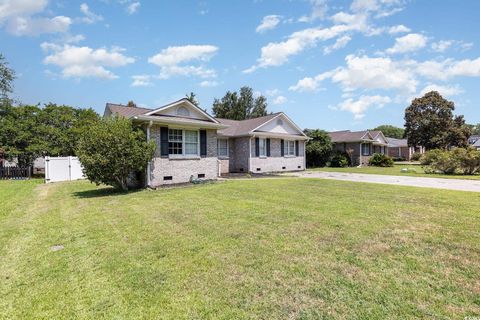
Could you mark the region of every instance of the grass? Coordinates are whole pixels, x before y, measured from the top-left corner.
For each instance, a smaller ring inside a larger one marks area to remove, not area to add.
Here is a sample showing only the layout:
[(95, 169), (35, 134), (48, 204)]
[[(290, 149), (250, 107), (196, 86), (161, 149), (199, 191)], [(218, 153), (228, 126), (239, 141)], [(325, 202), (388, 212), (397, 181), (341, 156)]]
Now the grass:
[[(392, 167), (376, 167), (370, 166), (360, 167), (356, 167), (338, 168), (328, 167), (309, 169), (310, 170), (318, 171), (335, 172), (355, 173), (368, 174), (390, 175), (399, 176), (410, 176), (423, 177), (459, 179), (480, 180), (480, 174), (472, 175), (462, 175), (454, 174), (456, 175), (436, 174), (426, 174), (420, 165), (416, 164), (396, 164)], [(402, 172), (400, 171), (405, 168), (410, 170), (407, 172)]]
[[(87, 319), (326, 319), (459, 318), (480, 316), (480, 194), (472, 193), (312, 179), (284, 179), (240, 180), (199, 186), (115, 194), (109, 188), (97, 188), (86, 181), (43, 185), (35, 181), (0, 182), (0, 198), (2, 205), (0, 217), (0, 319)], [(51, 251), (53, 245), (64, 245), (64, 250)]]

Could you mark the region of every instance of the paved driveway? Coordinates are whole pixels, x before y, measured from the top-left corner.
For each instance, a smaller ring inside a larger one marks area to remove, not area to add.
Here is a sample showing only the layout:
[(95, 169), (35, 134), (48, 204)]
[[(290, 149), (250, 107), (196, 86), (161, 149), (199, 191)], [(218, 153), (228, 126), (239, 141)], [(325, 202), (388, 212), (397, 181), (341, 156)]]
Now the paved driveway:
[(454, 190), (480, 192), (480, 180), (447, 179), (441, 178), (433, 178), (402, 176), (394, 176), (370, 174), (347, 173), (333, 172), (307, 171), (292, 173), (298, 177), (307, 178), (318, 178), (338, 180), (360, 182), (385, 184), (407, 186), (422, 187)]

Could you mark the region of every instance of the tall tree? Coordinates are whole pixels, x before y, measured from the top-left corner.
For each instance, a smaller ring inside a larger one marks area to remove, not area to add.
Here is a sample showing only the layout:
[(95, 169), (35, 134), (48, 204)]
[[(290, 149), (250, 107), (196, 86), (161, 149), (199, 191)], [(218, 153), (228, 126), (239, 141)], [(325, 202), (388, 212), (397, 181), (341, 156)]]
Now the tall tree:
[(15, 73), (13, 69), (9, 68), (8, 63), (5, 59), (5, 58), (1, 53), (0, 55), (0, 99), (3, 100), (8, 98), (8, 94), (10, 94), (13, 90), (13, 81), (15, 78)]
[(324, 167), (329, 160), (333, 147), (333, 145), (330, 137), (326, 131), (317, 129), (313, 130), (305, 129), (304, 133), (312, 139), (306, 144), (306, 161), (308, 167)]
[(380, 131), (387, 137), (399, 139), (402, 139), (404, 135), (404, 131), (406, 131), (402, 128), (397, 127), (390, 125), (380, 125), (373, 129), (373, 130)]
[(136, 108), (137, 106), (135, 102), (131, 100), (129, 102), (128, 100), (127, 107), (131, 107)]
[(267, 101), (265, 97), (261, 95), (255, 98), (254, 96), (252, 88), (245, 86), (241, 88), (239, 93), (228, 91), (221, 100), (215, 98), (213, 105), (213, 113), (215, 117), (236, 120), (242, 120), (260, 117), (267, 115)]
[(196, 98), (196, 94), (194, 92), (190, 92), (190, 93), (185, 95), (186, 99), (190, 101), (193, 104), (198, 107), (200, 106), (200, 105), (197, 99)]
[(423, 97), (414, 99), (411, 104), (405, 111), (405, 135), (410, 146), (423, 146), (429, 149), (456, 147), (464, 147), (468, 145), (468, 138), (471, 132), (470, 128), (466, 125), (463, 116), (454, 116), (453, 112), (455, 109), (454, 103), (445, 99), (436, 91), (432, 91), (425, 94)]
[(480, 123), (475, 124), (477, 125), (468, 125), (470, 128), (472, 132), (472, 135), (480, 135)]

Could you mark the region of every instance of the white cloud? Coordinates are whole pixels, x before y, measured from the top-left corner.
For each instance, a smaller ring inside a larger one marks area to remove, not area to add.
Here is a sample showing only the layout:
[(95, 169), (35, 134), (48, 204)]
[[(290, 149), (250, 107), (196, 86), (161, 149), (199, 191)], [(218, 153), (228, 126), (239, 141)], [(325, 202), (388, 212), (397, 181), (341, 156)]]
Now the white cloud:
[(163, 50), (159, 53), (149, 58), (148, 62), (156, 65), (160, 67), (160, 78), (165, 79), (169, 78), (172, 76), (198, 76), (203, 78), (216, 77), (216, 73), (214, 69), (209, 69), (201, 65), (200, 66), (188, 65), (179, 65), (183, 63), (202, 62), (208, 62), (214, 54), (218, 51), (218, 47), (210, 45), (187, 45), (183, 46), (169, 47)]
[(412, 30), (403, 25), (397, 25), (389, 28), (388, 31), (389, 34), (406, 33), (411, 31)]
[(395, 43), (393, 47), (386, 50), (387, 53), (392, 54), (403, 53), (415, 51), (425, 47), (427, 42), (427, 38), (420, 34), (412, 33), (402, 37), (396, 38)]
[(35, 16), (45, 11), (48, 4), (48, 0), (3, 0), (0, 4), (0, 26), (4, 25), (7, 31), (12, 34), (19, 36), (28, 35), (38, 35), (44, 33), (58, 33), (67, 32), (72, 22), (71, 18), (64, 16), (56, 16), (52, 18), (41, 17)]
[(354, 114), (354, 119), (361, 119), (365, 116), (365, 112), (372, 106), (376, 106), (380, 108), (386, 104), (391, 102), (390, 98), (386, 96), (375, 95), (373, 96), (368, 96), (362, 95), (356, 100), (349, 98), (337, 105), (336, 109), (350, 112)]
[(415, 72), (429, 79), (442, 80), (444, 81), (454, 77), (462, 76), (473, 77), (480, 77), (480, 57), (473, 60), (469, 59), (459, 60), (447, 59), (442, 61), (438, 61), (430, 60), (422, 62), (411, 62), (415, 68)]
[(330, 46), (325, 47), (324, 50), (324, 55), (329, 54), (334, 51), (344, 47), (350, 42), (351, 38), (350, 36), (343, 36), (339, 38), (338, 38), (334, 44)]
[(376, 13), (375, 18), (382, 18), (390, 16), (403, 10), (405, 8), (403, 7), (404, 1), (402, 0), (354, 0), (351, 5), (350, 9), (355, 12), (368, 12), (366, 13), (374, 12)]
[(454, 41), (450, 40), (440, 40), (440, 41), (432, 43), (431, 47), (434, 51), (439, 52), (443, 52), (448, 49), (448, 48), (454, 44)]
[(328, 78), (332, 77), (332, 75), (338, 70), (336, 69), (334, 70), (322, 73), (313, 78), (309, 77), (307, 77), (298, 81), (296, 85), (290, 86), (289, 89), (291, 91), (305, 92), (309, 92), (318, 91), (320, 82)]
[(286, 103), (288, 100), (287, 98), (281, 95), (280, 95), (275, 98), (274, 98), (272, 103), (275, 105), (278, 105)]
[(277, 15), (268, 15), (264, 17), (263, 18), (261, 24), (256, 28), (256, 32), (259, 33), (263, 33), (269, 30), (271, 30), (275, 28), (280, 22), (281, 16)]
[(134, 62), (136, 59), (126, 56), (122, 53), (124, 50), (115, 46), (109, 50), (104, 48), (97, 49), (93, 49), (85, 46), (83, 47), (68, 45), (59, 45), (51, 43), (42, 43), (41, 46), (43, 50), (49, 53), (45, 58), (43, 62), (46, 64), (51, 64), (62, 68), (62, 75), (67, 78), (73, 78), (94, 77), (106, 79), (113, 79), (119, 77), (106, 68), (111, 68), (123, 66)]
[(131, 84), (132, 87), (142, 87), (152, 86), (153, 84), (151, 80), (152, 80), (152, 76), (148, 75), (136, 75), (132, 76), (133, 81)]
[(448, 86), (439, 85), (433, 84), (428, 84), (422, 91), (421, 89), (420, 95), (422, 96), (428, 92), (432, 91), (436, 91), (438, 92), (443, 96), (444, 96), (448, 97), (457, 95), (464, 92), (458, 85)]
[(219, 83), (216, 81), (210, 81), (206, 80), (199, 83), (200, 87), (214, 87), (218, 86)]
[(318, 19), (323, 19), (328, 9), (327, 2), (326, 0), (310, 0), (310, 2), (312, 6), (312, 11), (309, 15), (305, 15), (299, 18), (298, 21), (301, 22), (312, 22)]
[(103, 17), (92, 12), (89, 7), (86, 3), (82, 3), (80, 6), (80, 11), (85, 15), (82, 19), (81, 17), (81, 21), (88, 24), (92, 24), (96, 22), (104, 20), (103, 19)]
[(137, 2), (130, 3), (126, 8), (127, 13), (131, 15), (137, 12), (138, 12), (139, 8), (140, 8), (141, 4), (139, 1), (135, 1)]

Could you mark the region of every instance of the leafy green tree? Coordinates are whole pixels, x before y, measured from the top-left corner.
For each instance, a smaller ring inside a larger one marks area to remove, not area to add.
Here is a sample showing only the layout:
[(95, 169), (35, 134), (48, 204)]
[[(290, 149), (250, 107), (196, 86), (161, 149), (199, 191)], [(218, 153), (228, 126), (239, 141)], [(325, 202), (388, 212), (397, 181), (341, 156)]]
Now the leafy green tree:
[(236, 120), (242, 120), (255, 118), (267, 115), (267, 99), (263, 96), (254, 97), (252, 88), (245, 86), (241, 88), (239, 93), (228, 91), (220, 100), (216, 98), (214, 99), (213, 108), (212, 110), (215, 117)]
[(470, 128), (473, 136), (474, 135), (480, 135), (480, 123), (475, 124), (477, 125), (468, 125)]
[(12, 92), (13, 90), (13, 81), (15, 78), (15, 73), (13, 69), (9, 68), (8, 63), (5, 59), (5, 58), (1, 53), (0, 55), (0, 99), (3, 100), (8, 98), (8, 94)]
[(186, 99), (187, 99), (193, 104), (198, 107), (200, 107), (200, 104), (196, 97), (196, 94), (194, 92), (190, 92), (190, 93), (185, 95)]
[(306, 161), (308, 167), (322, 167), (326, 165), (330, 158), (332, 152), (333, 146), (332, 142), (330, 137), (326, 131), (317, 129), (313, 130), (305, 129), (304, 133), (312, 139), (306, 144)]
[(131, 100), (129, 102), (128, 100), (127, 107), (129, 107), (136, 108), (137, 106), (135, 102)]
[(405, 111), (405, 135), (410, 146), (424, 146), (427, 150), (439, 148), (445, 149), (451, 147), (466, 147), (468, 144), (468, 138), (471, 132), (461, 115), (457, 116), (453, 116), (454, 106), (454, 102), (445, 100), (437, 91), (432, 91), (425, 94), (423, 97), (414, 99), (411, 104)]
[(128, 180), (130, 175), (136, 173), (144, 173), (148, 162), (152, 159), (155, 149), (155, 145), (154, 141), (147, 142), (145, 134), (142, 129), (137, 126), (133, 125), (131, 121), (122, 117), (114, 117), (101, 120), (90, 126), (88, 130), (84, 131), (81, 137), (77, 150), (78, 157), (83, 166), (85, 174), (89, 180), (97, 184), (105, 184), (124, 191), (128, 190)]
[(404, 135), (404, 131), (406, 131), (402, 128), (397, 127), (390, 125), (380, 125), (373, 129), (373, 130), (378, 131), (380, 131), (387, 137), (399, 139), (402, 139)]

